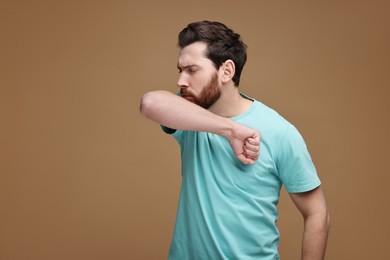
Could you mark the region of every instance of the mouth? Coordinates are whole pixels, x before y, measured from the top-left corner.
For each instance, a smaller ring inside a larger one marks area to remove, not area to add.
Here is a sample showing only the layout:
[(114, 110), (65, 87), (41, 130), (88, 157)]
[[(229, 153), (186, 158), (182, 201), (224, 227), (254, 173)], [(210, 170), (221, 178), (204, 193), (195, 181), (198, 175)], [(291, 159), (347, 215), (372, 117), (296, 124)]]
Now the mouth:
[(193, 102), (195, 99), (195, 97), (189, 93), (185, 91), (181, 90), (180, 93), (182, 98), (183, 98), (189, 101)]
[(191, 95), (186, 94), (182, 95), (182, 98), (186, 99), (188, 101), (192, 102), (196, 99)]

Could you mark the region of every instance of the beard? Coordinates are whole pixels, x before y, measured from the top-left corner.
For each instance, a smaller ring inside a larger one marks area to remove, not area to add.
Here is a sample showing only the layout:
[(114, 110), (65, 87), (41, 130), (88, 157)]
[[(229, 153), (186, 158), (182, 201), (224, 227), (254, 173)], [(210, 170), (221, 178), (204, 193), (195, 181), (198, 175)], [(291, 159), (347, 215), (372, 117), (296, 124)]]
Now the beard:
[(196, 96), (187, 91), (183, 88), (180, 91), (182, 97), (206, 109), (210, 108), (216, 101), (220, 98), (221, 94), (220, 90), (218, 86), (218, 78), (217, 74), (214, 74), (211, 79), (209, 83), (204, 87), (199, 95), (200, 96)]

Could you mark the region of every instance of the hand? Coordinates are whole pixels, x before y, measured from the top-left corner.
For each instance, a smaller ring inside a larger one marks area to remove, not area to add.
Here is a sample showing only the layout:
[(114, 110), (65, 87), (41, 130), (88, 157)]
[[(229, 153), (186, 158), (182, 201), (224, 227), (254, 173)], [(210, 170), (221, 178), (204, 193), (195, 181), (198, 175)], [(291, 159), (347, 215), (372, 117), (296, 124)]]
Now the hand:
[(256, 130), (237, 123), (233, 129), (231, 135), (228, 139), (231, 146), (235, 155), (242, 163), (247, 164), (254, 164), (258, 158), (260, 154), (260, 133)]

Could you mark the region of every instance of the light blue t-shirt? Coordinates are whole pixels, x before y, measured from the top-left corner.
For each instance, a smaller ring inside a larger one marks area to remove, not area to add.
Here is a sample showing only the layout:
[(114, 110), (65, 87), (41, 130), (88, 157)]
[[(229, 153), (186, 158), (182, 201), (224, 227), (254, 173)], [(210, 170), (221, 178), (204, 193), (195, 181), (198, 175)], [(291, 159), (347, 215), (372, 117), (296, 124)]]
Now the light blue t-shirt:
[(279, 259), (278, 249), (279, 239), (279, 233), (276, 224), (278, 216), (277, 207), (281, 186), (285, 185), (287, 192), (303, 192), (311, 190), (319, 186), (320, 182), (304, 141), (295, 127), (266, 105), (255, 100), (250, 108), (244, 113), (231, 119), (237, 122), (258, 130), (261, 134), (260, 156), (254, 165), (244, 165), (235, 156), (227, 140), (215, 134), (204, 132), (173, 130), (163, 127), (164, 131), (173, 135), (181, 147), (182, 169), (182, 184), (174, 232), (168, 258), (172, 260), (200, 260), (237, 259), (242, 260), (251, 259), (272, 260)]

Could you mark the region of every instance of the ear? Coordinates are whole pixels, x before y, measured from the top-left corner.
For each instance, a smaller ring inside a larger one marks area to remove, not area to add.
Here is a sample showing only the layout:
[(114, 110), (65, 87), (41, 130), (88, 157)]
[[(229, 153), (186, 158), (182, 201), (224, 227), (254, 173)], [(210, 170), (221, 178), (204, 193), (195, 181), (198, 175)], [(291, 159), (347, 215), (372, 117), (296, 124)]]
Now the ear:
[(222, 83), (226, 83), (230, 81), (233, 77), (235, 73), (235, 65), (233, 61), (229, 59), (222, 64), (221, 69), (221, 77)]

